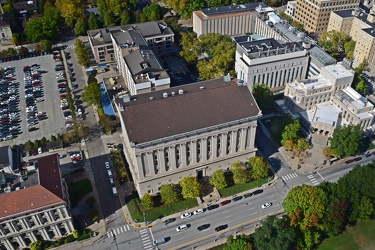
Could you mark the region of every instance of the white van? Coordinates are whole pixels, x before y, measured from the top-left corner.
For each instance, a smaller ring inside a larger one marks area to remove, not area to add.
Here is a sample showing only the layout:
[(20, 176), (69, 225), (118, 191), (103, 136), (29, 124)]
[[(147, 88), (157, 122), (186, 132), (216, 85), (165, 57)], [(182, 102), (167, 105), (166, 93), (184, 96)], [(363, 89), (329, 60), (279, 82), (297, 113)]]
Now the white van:
[(116, 187), (112, 187), (112, 192), (114, 197), (118, 196), (117, 190)]

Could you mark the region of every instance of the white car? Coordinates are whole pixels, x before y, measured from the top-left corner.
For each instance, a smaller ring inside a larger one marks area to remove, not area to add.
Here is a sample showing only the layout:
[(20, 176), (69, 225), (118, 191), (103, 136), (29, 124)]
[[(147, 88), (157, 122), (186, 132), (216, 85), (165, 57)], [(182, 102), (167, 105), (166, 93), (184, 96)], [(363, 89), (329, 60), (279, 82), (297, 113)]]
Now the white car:
[(271, 204), (273, 203), (267, 202), (269, 203), (266, 203), (261, 206), (262, 208), (263, 209), (267, 208), (273, 205)]
[(77, 110), (78, 114), (78, 115), (82, 115), (82, 110), (80, 109)]
[(109, 162), (105, 162), (105, 165), (106, 169), (110, 169), (110, 165)]
[(178, 227), (176, 229), (177, 232), (180, 232), (185, 230), (189, 228), (188, 227), (186, 224), (182, 224), (184, 225), (181, 225)]
[(198, 209), (194, 211), (194, 215), (198, 215), (199, 214), (204, 213), (204, 209)]
[(181, 219), (184, 219), (192, 216), (192, 213), (189, 212), (181, 215)]

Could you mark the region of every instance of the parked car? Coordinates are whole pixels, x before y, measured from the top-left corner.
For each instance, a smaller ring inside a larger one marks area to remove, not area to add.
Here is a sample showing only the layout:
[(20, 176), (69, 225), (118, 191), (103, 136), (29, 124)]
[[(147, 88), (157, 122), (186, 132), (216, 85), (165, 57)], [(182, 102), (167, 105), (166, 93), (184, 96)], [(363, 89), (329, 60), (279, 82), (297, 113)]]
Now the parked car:
[(109, 162), (105, 162), (105, 165), (106, 169), (110, 169), (110, 165)]
[(217, 204), (213, 204), (215, 205), (211, 205), (207, 207), (208, 210), (212, 210), (217, 208), (220, 206)]
[(192, 213), (188, 212), (186, 213), (181, 215), (181, 219), (184, 219), (192, 216)]
[(205, 211), (204, 209), (198, 209), (194, 211), (193, 214), (196, 215), (206, 212)]
[(223, 206), (228, 204), (232, 201), (229, 200), (225, 200), (221, 202), (220, 205), (221, 206)]
[(200, 231), (204, 230), (210, 227), (210, 224), (204, 224), (202, 225), (197, 228), (199, 232)]
[(181, 225), (178, 227), (176, 229), (177, 232), (180, 232), (185, 230), (189, 228), (188, 227), (186, 224), (182, 224), (184, 225)]
[(242, 200), (243, 197), (241, 196), (237, 196), (233, 198), (232, 201), (234, 202)]
[(221, 225), (215, 228), (215, 231), (218, 232), (223, 230), (227, 228), (229, 226), (226, 224), (222, 225)]
[(352, 163), (353, 161), (353, 159), (349, 159), (351, 160), (346, 160), (345, 163), (348, 164)]

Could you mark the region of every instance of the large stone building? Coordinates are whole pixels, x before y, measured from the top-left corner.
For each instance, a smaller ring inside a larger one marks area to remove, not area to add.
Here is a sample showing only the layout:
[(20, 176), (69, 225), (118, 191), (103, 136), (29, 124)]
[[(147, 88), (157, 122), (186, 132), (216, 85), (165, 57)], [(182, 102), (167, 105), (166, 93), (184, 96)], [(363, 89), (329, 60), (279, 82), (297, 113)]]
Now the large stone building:
[(375, 72), (375, 14), (367, 14), (362, 10), (357, 8), (348, 10), (332, 11), (328, 27), (328, 31), (334, 30), (336, 31), (343, 32), (350, 36), (356, 43), (353, 54), (353, 67), (358, 67), (361, 62), (366, 61), (368, 69), (371, 73)]
[(315, 37), (320, 37), (323, 32), (327, 30), (331, 11), (350, 9), (355, 8), (359, 6), (360, 0), (298, 0), (294, 10), (294, 19), (298, 21), (304, 25), (304, 29), (311, 35)]
[[(111, 37), (111, 32), (120, 32), (131, 31), (136, 32), (142, 35), (144, 39), (156, 55), (161, 55), (165, 53), (168, 53), (176, 49), (176, 45), (174, 43), (174, 33), (163, 20), (155, 21), (135, 24), (120, 26), (91, 30), (88, 31), (88, 35), (90, 47), (94, 56), (96, 63), (101, 64), (105, 63), (114, 62), (115, 58), (114, 51), (113, 39)], [(128, 42), (131, 44), (131, 41)]]
[(115, 100), (115, 104), (120, 115), (121, 124), (123, 129), (122, 138), (124, 142), (124, 150), (136, 188), (140, 196), (146, 193), (157, 194), (160, 186), (169, 183), (178, 183), (184, 176), (193, 176), (199, 179), (210, 175), (217, 169), (227, 170), (234, 161), (244, 161), (255, 155), (256, 149), (254, 144), (257, 121), (261, 113), (253, 97), (246, 86), (239, 86), (228, 77), (224, 79), (218, 79), (181, 86), (132, 97), (126, 96)]
[(350, 87), (354, 77), (354, 73), (350, 69), (346, 69), (342, 64), (323, 67), (319, 76), (313, 79), (309, 79), (288, 83), (284, 91), (284, 99), (277, 102), (280, 106), (286, 107), (288, 111), (293, 114), (297, 114), (304, 126), (311, 132), (316, 132), (327, 135), (332, 135), (334, 129), (342, 125), (360, 125), (360, 128), (364, 130), (370, 128), (373, 123), (374, 118), (373, 114), (374, 110), (374, 106), (358, 93)]
[(114, 50), (115, 61), (120, 74), (124, 79), (125, 84), (130, 94), (135, 95), (168, 88), (170, 87), (170, 78), (168, 74), (162, 66), (151, 48), (147, 43), (144, 37), (140, 33), (133, 30), (124, 30), (120, 31), (111, 31), (111, 37)]
[(247, 33), (253, 30), (254, 20), (254, 16), (256, 16), (258, 12), (255, 10), (263, 8), (265, 12), (273, 9), (262, 2), (253, 3), (237, 5), (217, 7), (207, 8), (197, 11), (193, 11), (193, 30), (198, 36), (203, 35), (209, 33), (216, 33), (223, 34), (231, 36), (234, 35), (238, 35)]
[(252, 36), (240, 36), (232, 38), (236, 43), (235, 69), (237, 76), (237, 78), (243, 80), (251, 91), (253, 84), (260, 83), (267, 85), (270, 89), (275, 90), (284, 88), (285, 84), (293, 81), (296, 79), (300, 80), (305, 78), (307, 74), (309, 58), (307, 50), (299, 43), (286, 43), (270, 38), (268, 39), (252, 40)]
[(5, 173), (6, 185), (2, 187), (3, 191), (0, 195), (0, 249), (14, 250), (28, 247), (30, 243), (39, 240), (54, 240), (71, 233), (74, 229), (70, 212), (70, 206), (66, 183), (61, 175), (58, 154), (55, 154), (35, 159), (32, 163), (22, 166), (19, 174), (15, 175)]
[(287, 3), (287, 7), (285, 11), (285, 14), (292, 18), (294, 17), (294, 12), (296, 4), (297, 6), (297, 1), (288, 1)]

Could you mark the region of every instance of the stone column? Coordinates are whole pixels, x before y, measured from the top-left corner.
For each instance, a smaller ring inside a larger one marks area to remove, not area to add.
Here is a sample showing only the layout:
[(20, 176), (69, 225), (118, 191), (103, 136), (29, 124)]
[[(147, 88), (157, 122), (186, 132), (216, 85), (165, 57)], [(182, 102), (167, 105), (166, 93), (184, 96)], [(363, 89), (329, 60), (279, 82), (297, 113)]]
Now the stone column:
[(13, 222), (7, 222), (6, 224), (11, 233), (17, 232), (16, 231), (12, 223)]
[(34, 218), (35, 225), (42, 225), (39, 215), (39, 214), (35, 215), (32, 215), (33, 220)]
[(37, 239), (33, 231), (31, 232), (28, 233), (28, 234), (31, 241), (33, 242), (37, 241)]
[(30, 228), (29, 227), (28, 220), (27, 222), (26, 218), (22, 218), (21, 221), (22, 225), (23, 223), (23, 228), (26, 229)]
[(64, 223), (65, 224), (65, 228), (67, 232), (67, 234), (71, 234), (74, 230), (74, 228), (71, 220), (69, 220)]
[(157, 172), (155, 172), (154, 161), (153, 153), (154, 152), (150, 151), (146, 153), (147, 157), (148, 165), (149, 169), (149, 173), (151, 177), (153, 175)]
[(252, 125), (251, 128), (250, 132), (249, 130), (250, 136), (250, 141), (249, 146), (250, 144), (251, 148), (254, 148), (255, 138), (256, 129), (256, 125)]
[(145, 177), (146, 175), (143, 164), (142, 159), (142, 158), (141, 154), (136, 154), (136, 160), (137, 164), (138, 172), (140, 176)]
[(191, 143), (191, 150), (192, 162), (190, 163), (195, 164), (197, 163), (197, 156), (198, 158), (197, 151), (197, 141), (195, 140), (194, 139)]
[(11, 243), (6, 237), (3, 241), (6, 248), (6, 249), (13, 250), (15, 249)]
[(180, 146), (180, 155), (181, 163), (181, 167), (183, 167), (187, 166), (187, 156), (186, 147), (186, 143), (182, 143)]
[(201, 156), (202, 162), (208, 161), (207, 160), (207, 138), (202, 138), (201, 141)]
[(53, 225), (53, 226), (56, 236), (60, 237), (64, 236), (61, 234), (61, 232), (58, 226), (57, 225)]
[(237, 137), (237, 130), (233, 131), (232, 130), (231, 139), (231, 144), (230, 153), (232, 154), (236, 153)]
[(162, 149), (158, 149), (158, 158), (159, 172), (160, 174), (164, 174), (166, 172), (165, 165), (165, 157), (164, 148)]
[(216, 159), (217, 157), (217, 149), (218, 151), (217, 144), (217, 135), (213, 135), (212, 138), (211, 145), (212, 159)]
[(169, 146), (169, 153), (170, 167), (170, 171), (174, 171), (176, 168), (176, 150), (175, 146), (171, 146), (170, 148)]
[(222, 134), (221, 145), (221, 156), (223, 156), (227, 155), (228, 143), (227, 145), (228, 141), (228, 133), (226, 132)]
[(246, 132), (247, 128), (243, 128), (241, 129), (240, 142), (240, 151), (244, 151), (246, 148)]
[(45, 228), (43, 228), (38, 231), (40, 232), (43, 239), (46, 240), (50, 240), (49, 236)]

